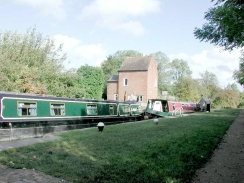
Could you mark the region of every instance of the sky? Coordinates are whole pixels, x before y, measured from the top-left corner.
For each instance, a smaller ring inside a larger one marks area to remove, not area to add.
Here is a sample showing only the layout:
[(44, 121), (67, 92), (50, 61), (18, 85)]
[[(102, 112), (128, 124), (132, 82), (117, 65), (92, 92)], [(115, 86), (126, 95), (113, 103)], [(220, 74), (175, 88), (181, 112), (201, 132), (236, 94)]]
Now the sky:
[(205, 22), (204, 13), (215, 4), (209, 0), (122, 0), (22, 0), (0, 0), (0, 32), (11, 31), (16, 31), (24, 34), (29, 29), (35, 27), (37, 32), (54, 39), (57, 45), (63, 44), (63, 50), (67, 55), (67, 59), (64, 63), (65, 68), (78, 68), (83, 65), (98, 66), (110, 55), (112, 55), (119, 50), (135, 50), (147, 55), (160, 51), (168, 56), (171, 61), (176, 58), (185, 60), (193, 73), (192, 75), (194, 79), (201, 78), (199, 74), (208, 71), (215, 74), (218, 78), (220, 86), (223, 88), (229, 84), (236, 83), (241, 92), (243, 90), (241, 86), (235, 82), (232, 76), (234, 70), (238, 70), (239, 64), (240, 50), (226, 51), (207, 42), (201, 42), (193, 36), (194, 27), (201, 28)]

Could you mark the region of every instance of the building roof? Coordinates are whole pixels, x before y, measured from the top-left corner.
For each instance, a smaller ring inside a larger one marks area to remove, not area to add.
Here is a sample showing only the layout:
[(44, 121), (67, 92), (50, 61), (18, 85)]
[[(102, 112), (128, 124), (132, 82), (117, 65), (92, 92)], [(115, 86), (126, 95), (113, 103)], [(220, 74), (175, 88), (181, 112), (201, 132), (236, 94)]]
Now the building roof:
[(114, 75), (108, 80), (106, 81), (108, 82), (118, 82), (118, 75)]
[(149, 65), (150, 63), (153, 58), (154, 57), (145, 56), (143, 57), (127, 57), (122, 64), (122, 65), (119, 70), (118, 72), (135, 71), (147, 71), (149, 67)]

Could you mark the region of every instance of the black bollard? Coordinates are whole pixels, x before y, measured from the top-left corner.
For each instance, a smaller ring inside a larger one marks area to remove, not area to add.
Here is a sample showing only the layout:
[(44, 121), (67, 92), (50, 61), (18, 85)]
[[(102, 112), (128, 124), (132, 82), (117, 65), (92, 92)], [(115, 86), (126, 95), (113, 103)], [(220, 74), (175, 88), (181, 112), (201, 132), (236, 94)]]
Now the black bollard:
[(99, 122), (97, 126), (100, 132), (102, 132), (104, 128), (104, 123), (103, 122)]

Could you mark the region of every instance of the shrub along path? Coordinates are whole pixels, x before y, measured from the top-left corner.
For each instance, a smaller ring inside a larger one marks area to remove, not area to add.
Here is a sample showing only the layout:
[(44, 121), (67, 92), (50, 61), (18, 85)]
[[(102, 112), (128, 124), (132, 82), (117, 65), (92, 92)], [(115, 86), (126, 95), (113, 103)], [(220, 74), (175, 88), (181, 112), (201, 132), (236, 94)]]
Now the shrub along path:
[(215, 150), (213, 155), (209, 162), (206, 164), (204, 168), (198, 170), (195, 176), (191, 183), (210, 183), (208, 182), (215, 183), (244, 183), (244, 110), (242, 110), (237, 118), (230, 127), (224, 137), (222, 141), (219, 145)]

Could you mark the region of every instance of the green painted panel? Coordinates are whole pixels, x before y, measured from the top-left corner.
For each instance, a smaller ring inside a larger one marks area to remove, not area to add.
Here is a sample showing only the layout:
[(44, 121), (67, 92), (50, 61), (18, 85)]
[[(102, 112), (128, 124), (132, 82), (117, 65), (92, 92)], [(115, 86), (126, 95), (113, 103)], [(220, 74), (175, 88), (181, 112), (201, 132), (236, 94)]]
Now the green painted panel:
[(49, 117), (51, 116), (50, 111), (50, 107), (49, 102), (45, 101), (37, 101), (37, 117)]
[(81, 116), (86, 116), (87, 114), (86, 107), (86, 103), (76, 102), (66, 102), (65, 104), (65, 108), (66, 116), (76, 116), (74, 117)]
[(156, 115), (161, 116), (169, 116), (169, 112), (156, 112)]
[(3, 104), (2, 115), (5, 117), (17, 117), (17, 103), (15, 98), (15, 100), (9, 99), (3, 99), (2, 106)]
[(147, 108), (145, 112), (147, 113), (154, 114), (160, 116), (169, 116), (170, 115), (169, 112), (162, 112), (156, 111), (152, 109)]
[[(69, 101), (47, 100), (25, 99), (8, 98), (4, 98), (3, 101), (3, 111), (2, 113), (4, 118), (23, 118), (29, 117), (27, 118), (39, 117), (57, 117), (57, 114), (56, 116), (52, 116), (51, 113), (51, 105), (56, 106), (64, 106), (65, 110), (65, 115), (66, 117), (70, 117), (87, 116), (87, 105), (91, 104), (97, 106), (97, 116), (100, 116), (117, 115), (117, 104), (113, 103), (106, 103), (100, 102), (88, 103), (85, 101)], [(24, 103), (34, 103), (36, 107), (36, 115), (34, 116), (25, 115), (21, 116), (18, 115), (18, 104), (19, 102)], [(58, 117), (62, 117), (62, 115), (58, 115)]]

